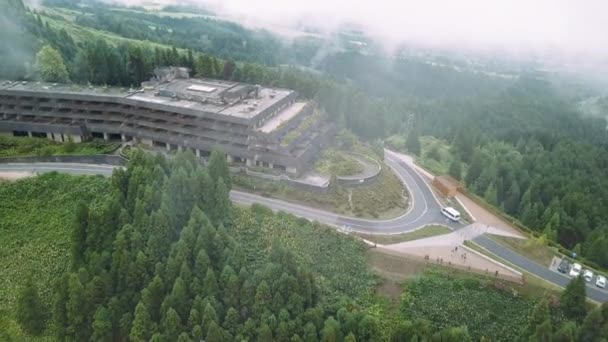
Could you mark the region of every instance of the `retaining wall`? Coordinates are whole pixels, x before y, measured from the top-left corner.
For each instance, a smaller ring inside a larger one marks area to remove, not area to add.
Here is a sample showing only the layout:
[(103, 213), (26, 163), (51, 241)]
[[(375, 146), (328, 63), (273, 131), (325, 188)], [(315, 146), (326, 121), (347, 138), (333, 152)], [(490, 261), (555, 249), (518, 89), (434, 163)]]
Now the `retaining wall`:
[(67, 163), (101, 164), (113, 165), (118, 166), (123, 166), (127, 164), (128, 160), (122, 156), (116, 155), (53, 155), (51, 156), (32, 156), (10, 157), (6, 157), (0, 158), (0, 163), (35, 163), (44, 162)]

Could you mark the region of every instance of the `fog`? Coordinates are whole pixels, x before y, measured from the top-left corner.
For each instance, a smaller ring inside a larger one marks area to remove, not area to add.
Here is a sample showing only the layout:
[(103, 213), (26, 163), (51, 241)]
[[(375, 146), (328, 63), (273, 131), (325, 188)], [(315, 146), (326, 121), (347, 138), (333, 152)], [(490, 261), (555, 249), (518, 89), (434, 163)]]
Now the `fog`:
[[(265, 0), (190, 0), (214, 11), (220, 15), (235, 19), (244, 24), (267, 24), (276, 27), (293, 28), (302, 24), (315, 27), (327, 33), (344, 23), (357, 23), (371, 36), (380, 40), (388, 50), (402, 42), (432, 47), (473, 49), (483, 51), (496, 51), (518, 55), (556, 55), (593, 61), (605, 60), (608, 56), (608, 0), (504, 0), (500, 1), (472, 0), (445, 1), (441, 0), (375, 0), (317, 0), (295, 1)], [(130, 4), (142, 4), (137, 0), (130, 0)], [(174, 3), (170, 0), (163, 0), (164, 3)]]

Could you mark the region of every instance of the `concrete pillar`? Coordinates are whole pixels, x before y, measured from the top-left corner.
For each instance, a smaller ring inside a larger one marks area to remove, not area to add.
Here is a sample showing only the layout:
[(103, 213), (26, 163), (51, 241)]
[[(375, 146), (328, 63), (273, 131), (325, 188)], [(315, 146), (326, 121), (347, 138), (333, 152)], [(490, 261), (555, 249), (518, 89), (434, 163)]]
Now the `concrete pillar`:
[(32, 137), (32, 132), (30, 131), (28, 131), (28, 137), (32, 138), (30, 137)]
[(183, 149), (182, 148), (182, 147), (183, 146), (178, 145), (177, 148), (180, 153)]
[(109, 139), (109, 136), (107, 132), (106, 134), (104, 131), (103, 135), (103, 139), (106, 141), (110, 140)]
[(52, 133), (48, 132), (46, 133), (47, 139), (52, 140), (53, 140), (53, 136)]
[(71, 141), (77, 143), (83, 142), (82, 141), (82, 140), (81, 136), (77, 135), (72, 135), (71, 137)]
[(273, 163), (268, 163), (269, 166), (267, 166), (271, 169), (275, 168), (274, 167)]
[(297, 169), (294, 167), (286, 167), (287, 174), (288, 173), (295, 174), (297, 173)]
[(123, 134), (121, 134), (121, 140), (122, 142), (126, 142), (127, 140), (125, 135)]
[(255, 165), (255, 163), (252, 159), (248, 158), (246, 160), (246, 165), (247, 167), (251, 167)]
[(233, 158), (232, 156), (227, 154), (226, 156), (227, 160), (227, 162), (230, 163), (228, 164), (233, 163)]
[(197, 149), (195, 150), (196, 156), (197, 157), (201, 158), (199, 157), (201, 157), (201, 153), (199, 149)]
[(166, 147), (167, 151), (170, 151), (171, 149), (171, 144), (170, 143), (166, 143)]

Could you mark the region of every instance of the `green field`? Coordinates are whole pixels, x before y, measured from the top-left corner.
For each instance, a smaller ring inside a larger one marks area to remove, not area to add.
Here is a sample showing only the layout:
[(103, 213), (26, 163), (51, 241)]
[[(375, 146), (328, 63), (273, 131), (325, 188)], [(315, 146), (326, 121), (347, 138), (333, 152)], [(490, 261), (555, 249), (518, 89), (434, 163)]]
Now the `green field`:
[(63, 174), (50, 173), (34, 178), (28, 178), (14, 183), (0, 182), (0, 246), (0, 263), (2, 267), (0, 278), (0, 331), (17, 325), (12, 321), (15, 308), (16, 296), (26, 277), (32, 274), (35, 279), (44, 304), (48, 307), (51, 303), (51, 289), (54, 278), (67, 269), (69, 261), (69, 248), (72, 216), (79, 199), (88, 203), (103, 195), (109, 181), (101, 177), (71, 176)]
[(475, 340), (479, 340), (483, 337), (496, 341), (514, 341), (519, 338), (521, 329), (527, 322), (527, 315), (534, 306), (535, 301), (518, 295), (508, 289), (497, 286), (490, 280), (485, 281), (472, 276), (466, 276), (450, 277), (448, 273), (443, 271), (428, 271), (422, 277), (407, 284), (402, 296), (401, 313), (405, 319), (413, 320), (419, 318), (431, 320), (433, 329), (441, 329), (452, 326), (466, 325), (471, 336)]
[(354, 158), (343, 151), (329, 149), (324, 151), (321, 158), (315, 163), (315, 170), (323, 174), (341, 176), (348, 176), (363, 172), (363, 166), (356, 160)]
[(73, 155), (82, 155), (109, 154), (116, 150), (120, 144), (94, 140), (89, 142), (77, 143), (68, 142), (64, 143), (55, 142), (51, 140), (43, 138), (15, 137), (10, 137), (0, 136), (0, 157), (27, 156)]

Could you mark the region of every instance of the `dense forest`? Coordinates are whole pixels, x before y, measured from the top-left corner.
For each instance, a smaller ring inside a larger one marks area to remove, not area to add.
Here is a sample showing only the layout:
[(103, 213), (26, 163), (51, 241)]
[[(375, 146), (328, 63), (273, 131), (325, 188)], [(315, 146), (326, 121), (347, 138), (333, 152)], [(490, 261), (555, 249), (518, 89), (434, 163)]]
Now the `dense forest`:
[[(133, 153), (126, 169), (116, 171), (110, 179), (92, 179), (87, 191), (77, 189), (83, 201), (74, 204), (70, 214), (69, 259), (63, 272), (45, 274), (55, 285), (46, 289), (42, 279), (31, 274), (23, 279), (11, 311), (2, 303), (2, 313), (15, 318), (26, 335), (19, 335), (12, 329), (0, 330), (0, 339), (18, 340), (18, 336), (33, 338), (39, 334), (60, 341), (351, 341), (469, 341), (473, 340), (598, 341), (608, 336), (608, 306), (588, 308), (585, 299), (585, 284), (582, 278), (575, 279), (560, 297), (547, 296), (540, 300), (523, 297), (493, 280), (459, 276), (436, 270), (406, 284), (398, 306), (388, 306), (370, 292), (376, 284), (362, 256), (363, 243), (337, 232), (285, 214), (275, 214), (260, 205), (245, 209), (231, 206), (228, 196), (231, 182), (222, 180), (228, 166), (222, 153), (214, 150), (207, 167), (203, 167), (191, 152), (180, 153), (172, 160), (138, 151)], [(51, 186), (90, 182), (89, 177), (71, 178), (66, 175), (50, 174), (0, 188), (2, 199), (19, 188), (40, 189), (41, 182)], [(0, 314), (0, 328), (4, 327), (5, 317)], [(50, 300), (42, 293), (50, 292)]]
[[(392, 136), (403, 137), (408, 146), (396, 146), (418, 154), (418, 135), (431, 135), (448, 141), (456, 158), (452, 170), (455, 177), (461, 179), (469, 189), (527, 226), (603, 267), (608, 267), (608, 204), (606, 124), (604, 117), (584, 117), (580, 115), (578, 103), (593, 95), (595, 91), (575, 85), (554, 82), (551, 76), (540, 73), (523, 73), (510, 77), (499, 77), (474, 70), (461, 70), (433, 65), (420, 58), (389, 58), (349, 51), (340, 51), (326, 56), (318, 65), (324, 74), (307, 71), (296, 67), (278, 67), (274, 65), (308, 58), (313, 52), (291, 49), (302, 56), (286, 57), (281, 51), (287, 49), (271, 38), (219, 20), (204, 18), (178, 19), (137, 12), (128, 13), (105, 6), (87, 10), (86, 18), (79, 19), (80, 24), (126, 35), (174, 45), (166, 47), (128, 43), (112, 44), (102, 38), (89, 42), (74, 42), (66, 31), (50, 28), (43, 13), (26, 12), (20, 2), (12, 0), (14, 16), (21, 23), (8, 32), (22, 31), (36, 38), (21, 44), (48, 45), (51, 49), (41, 49), (36, 58), (37, 74), (27, 74), (25, 66), (5, 70), (2, 76), (30, 77), (41, 77), (52, 81), (67, 80), (82, 83), (135, 86), (149, 77), (154, 67), (162, 65), (182, 65), (191, 68), (196, 75), (297, 89), (302, 97), (316, 100), (325, 111), (330, 120), (368, 140), (385, 139)], [(222, 41), (222, 32), (230, 36), (226, 42), (238, 37), (254, 50), (234, 50), (229, 43), (223, 51), (216, 43), (188, 45), (192, 37), (201, 37), (200, 28), (212, 42)], [(270, 51), (278, 60), (260, 59), (260, 49)], [(143, 25), (157, 28), (142, 30)]]
[[(232, 207), (228, 195), (230, 182), (223, 179), (228, 167), (224, 154), (214, 151), (207, 168), (202, 168), (191, 152), (179, 154), (174, 162), (137, 152), (132, 155), (128, 168), (114, 173), (105, 195), (91, 206), (84, 202), (77, 205), (73, 219), (69, 270), (55, 279), (51, 314), (56, 340), (133, 341), (226, 341), (230, 340), (269, 341), (372, 341), (392, 338), (399, 341), (431, 337), (446, 341), (464, 341), (470, 339), (466, 328), (431, 329), (430, 322), (418, 318), (414, 324), (404, 320), (387, 332), (378, 318), (359, 306), (366, 296), (356, 284), (359, 280), (352, 277), (349, 284), (340, 284), (341, 279), (330, 280), (328, 284), (319, 284), (319, 273), (312, 270), (278, 239), (268, 243), (268, 248), (256, 248), (256, 242), (268, 237), (261, 233), (274, 215), (266, 209), (257, 206), (242, 213)], [(49, 313), (41, 303), (34, 281), (30, 277), (18, 296), (17, 318), (26, 331), (36, 335), (42, 332)], [(327, 264), (320, 267), (335, 267)]]

